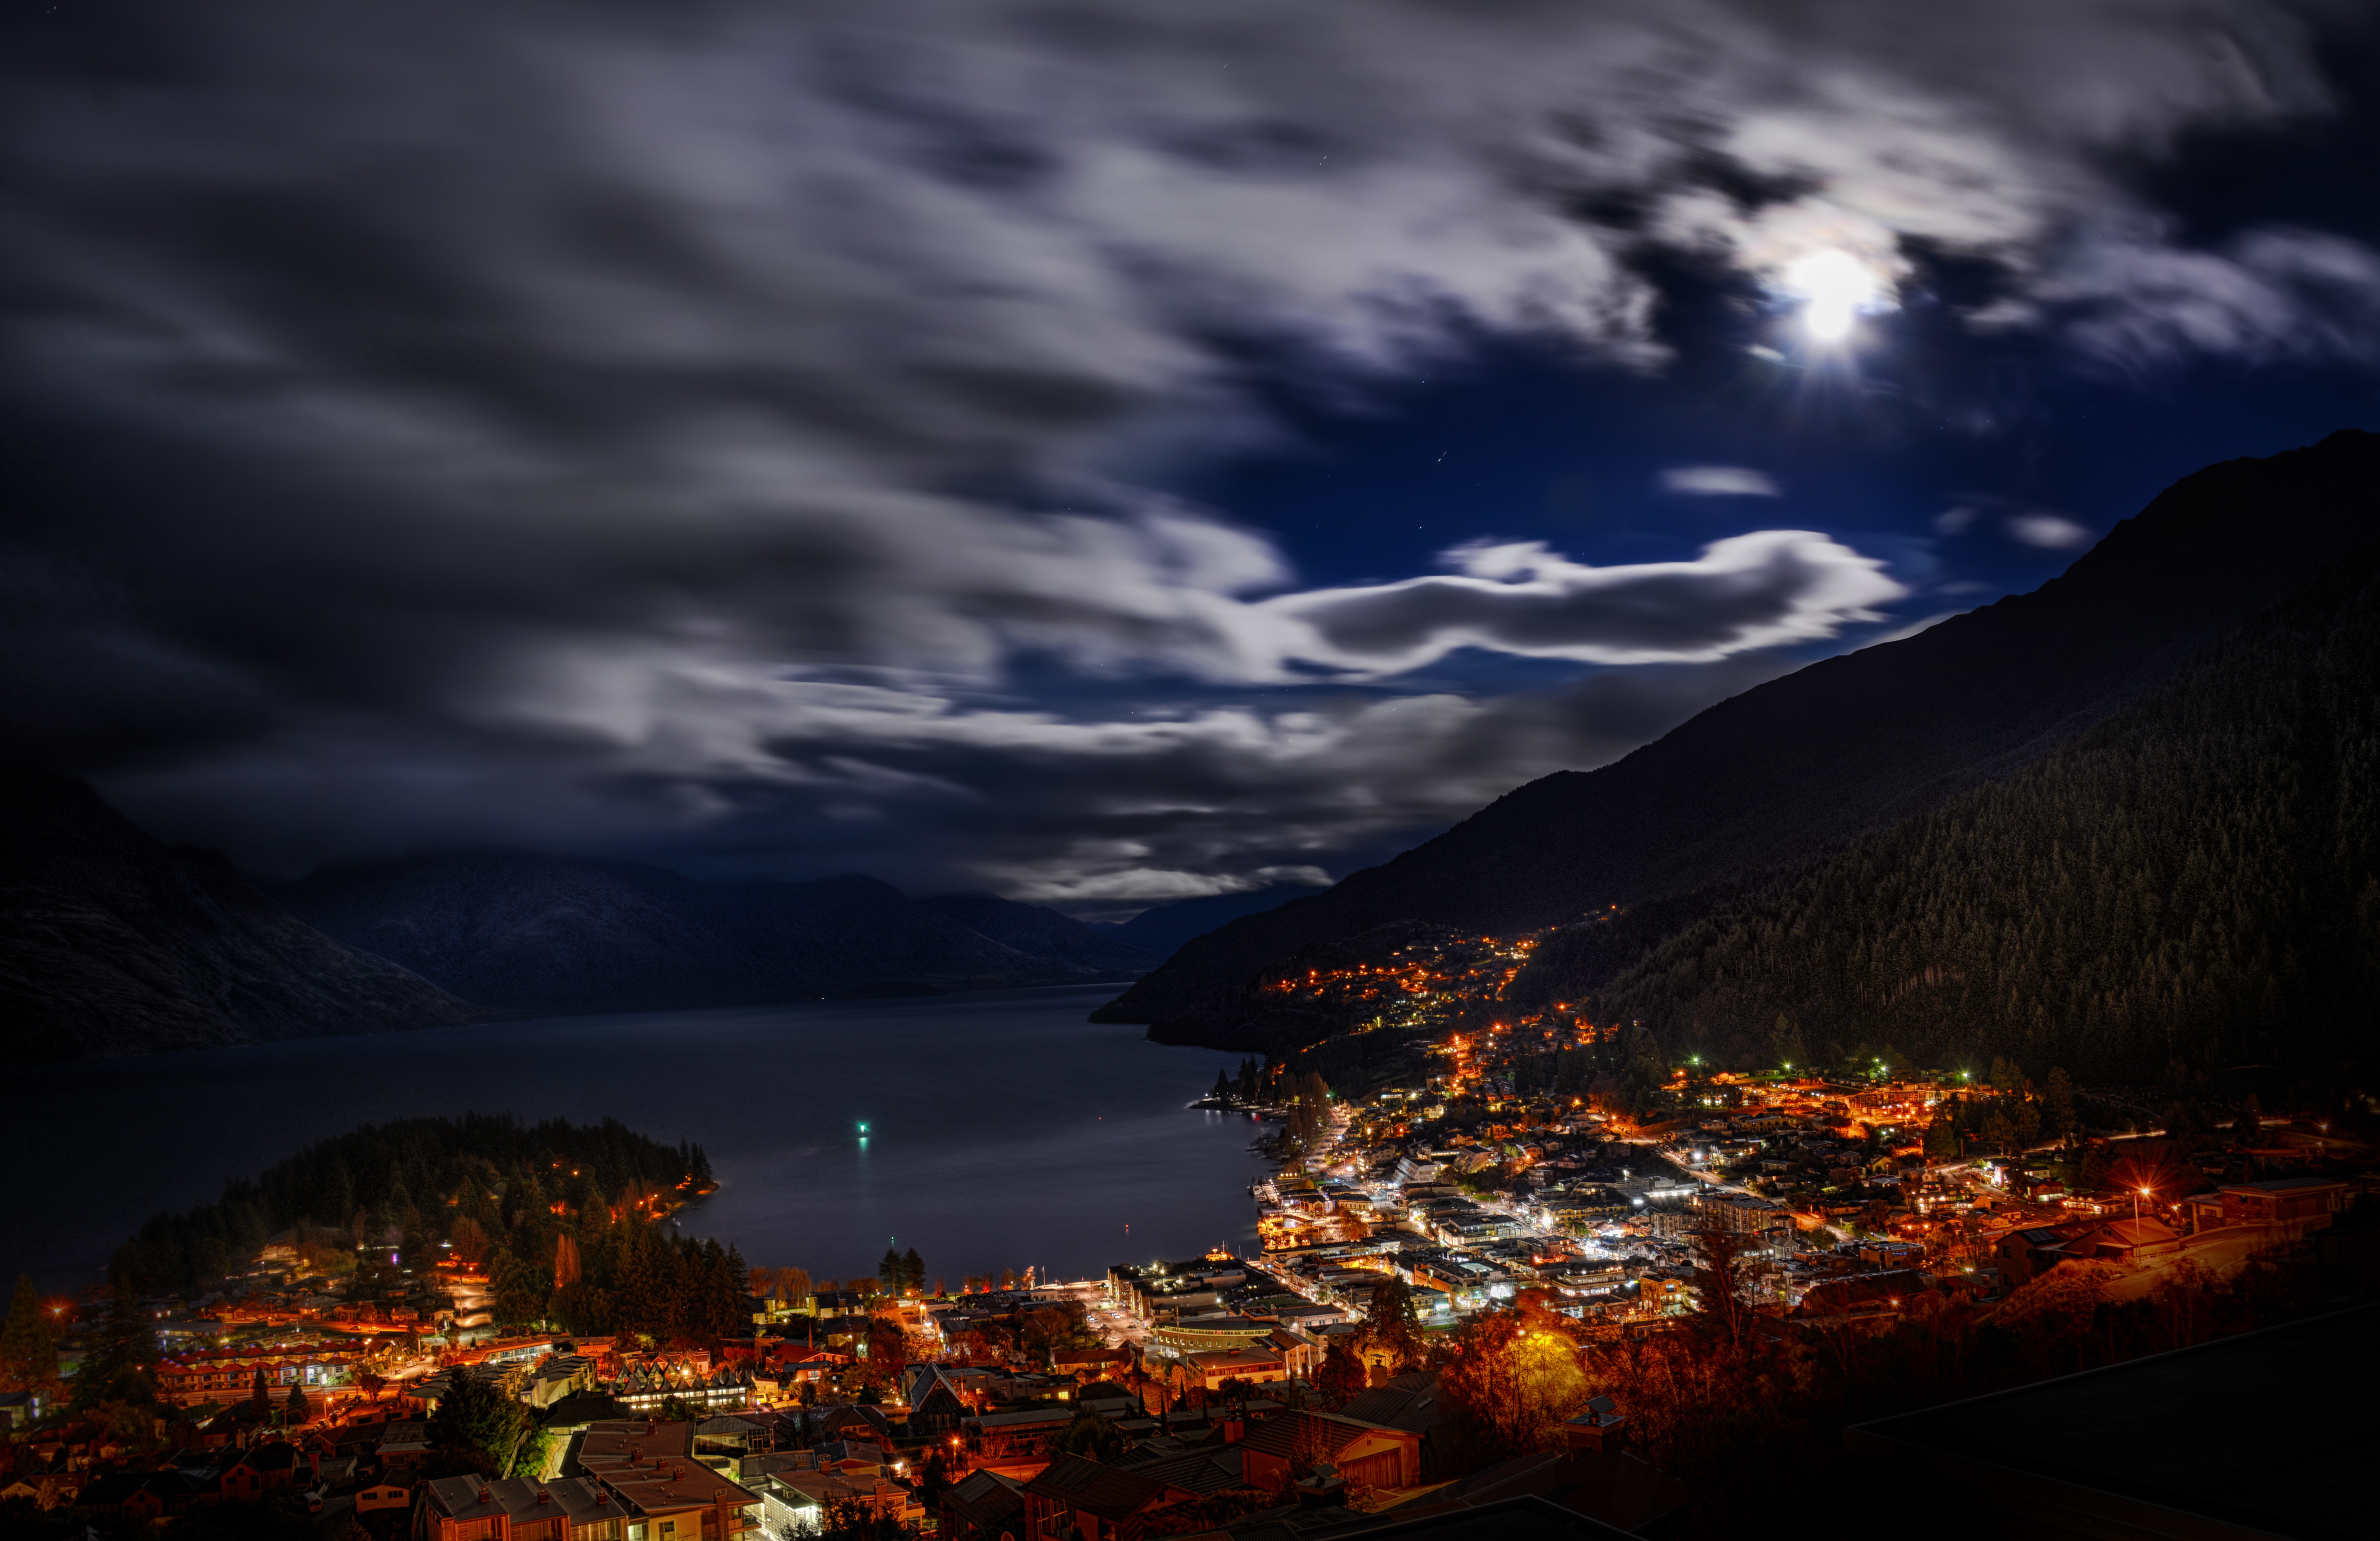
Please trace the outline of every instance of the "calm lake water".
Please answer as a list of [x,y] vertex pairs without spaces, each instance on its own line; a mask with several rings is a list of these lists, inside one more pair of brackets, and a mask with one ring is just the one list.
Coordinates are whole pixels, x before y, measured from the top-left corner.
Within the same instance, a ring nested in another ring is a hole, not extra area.
[[1186,1109],[1237,1056],[1146,1043],[1137,1028],[1085,1023],[1112,985],[934,998],[583,1017],[300,1042],[6,1072],[0,1107],[18,1178],[0,1240],[0,1290],[23,1268],[46,1290],[87,1283],[146,1215],[212,1201],[227,1177],[252,1174],[310,1142],[371,1121],[477,1110],[591,1121],[609,1114],[655,1139],[702,1143],[722,1187],[680,1218],[686,1232],[737,1244],[747,1260],[841,1278],[873,1273],[890,1237],[919,1250],[930,1280],[1037,1265],[1045,1276],[1085,1277],[1118,1261],[1184,1256],[1256,1237],[1247,1186],[1261,1171],[1248,1119]]

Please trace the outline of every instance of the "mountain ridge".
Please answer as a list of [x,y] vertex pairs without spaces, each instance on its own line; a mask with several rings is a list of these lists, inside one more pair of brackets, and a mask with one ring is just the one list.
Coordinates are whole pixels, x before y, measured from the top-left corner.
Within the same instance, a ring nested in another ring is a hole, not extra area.
[[288,916],[220,854],[163,843],[121,817],[86,783],[24,764],[0,764],[0,1062],[25,1063],[264,1042],[285,1038],[465,1025],[494,1014],[381,957],[344,946]]
[[[1112,979],[1131,973],[1103,939],[1052,911],[1038,933],[1060,951],[1038,953],[982,934],[932,901],[914,901],[889,883],[856,873],[795,883],[763,879],[708,883],[649,864],[513,852],[439,855],[334,865],[275,891],[293,913],[337,940],[388,958],[486,1004],[557,1014],[743,1005],[853,993],[913,993]],[[1033,916],[1002,912],[998,922],[1021,939],[1035,928]],[[986,917],[1012,902],[980,896]]]
[[1232,923],[1191,943],[1092,1016],[1096,1021],[1146,1023],[1160,1040],[1247,1049],[1271,1037],[1255,985],[1303,950],[1411,919],[1489,931],[1542,927],[1791,865],[2036,758],[2157,682],[2302,576],[2373,534],[2380,437],[2349,429],[2304,449],[2208,467],[2177,481],[2051,581],[1899,640],[1820,661],[1714,706],[1653,743],[1593,771],[1560,771],[1517,788],[1439,836],[1316,895]]

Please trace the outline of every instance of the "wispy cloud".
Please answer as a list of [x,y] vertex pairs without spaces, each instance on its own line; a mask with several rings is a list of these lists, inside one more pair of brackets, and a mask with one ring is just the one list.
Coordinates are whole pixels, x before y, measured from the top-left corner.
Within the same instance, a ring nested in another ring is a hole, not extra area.
[[2011,516],[2005,526],[2012,538],[2025,544],[2054,550],[2074,549],[2089,544],[2094,537],[2086,527],[2062,516],[2042,510]]
[[1690,496],[1745,496],[1776,497],[1781,495],[1781,490],[1768,474],[1748,467],[1726,466],[1694,466],[1668,468],[1660,474],[1660,485],[1668,492]]

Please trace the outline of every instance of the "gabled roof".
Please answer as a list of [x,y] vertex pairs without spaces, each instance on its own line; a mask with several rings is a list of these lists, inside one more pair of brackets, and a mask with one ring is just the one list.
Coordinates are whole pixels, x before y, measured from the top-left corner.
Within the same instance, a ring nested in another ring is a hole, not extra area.
[[998,1473],[980,1469],[943,1491],[941,1502],[986,1535],[998,1535],[1007,1521],[1021,1512],[1023,1506],[1023,1484]]
[[1367,1435],[1378,1433],[1411,1438],[1415,1432],[1342,1414],[1318,1414],[1301,1410],[1264,1421],[1251,1428],[1242,1441],[1243,1448],[1287,1459],[1330,1459]]
[[1396,1377],[1388,1383],[1355,1395],[1342,1410],[1342,1416],[1416,1433],[1424,1432],[1443,1421],[1446,1412],[1438,1398],[1435,1377],[1426,1372]]
[[1168,1486],[1204,1495],[1238,1487],[1245,1484],[1242,1453],[1235,1445],[1215,1449],[1198,1449],[1159,1454],[1154,1459],[1122,1462],[1119,1467]]
[[1064,1454],[1026,1485],[1024,1491],[1111,1521],[1121,1521],[1152,1506],[1165,1496],[1167,1486],[1142,1474],[1110,1466],[1077,1455]]

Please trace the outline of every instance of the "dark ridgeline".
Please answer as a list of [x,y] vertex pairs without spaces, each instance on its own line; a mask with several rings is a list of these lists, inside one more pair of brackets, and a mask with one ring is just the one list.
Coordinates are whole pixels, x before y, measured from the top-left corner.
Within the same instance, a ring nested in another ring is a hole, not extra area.
[[[1229,1048],[1275,1048],[1320,1036],[1331,1023],[1265,1001],[1260,981],[1381,927],[1393,939],[1415,922],[1487,932],[1536,929],[1625,907],[1623,916],[1560,943],[1566,989],[1598,991],[1664,940],[1658,971],[1629,974],[1630,1000],[1682,1018],[1687,1031],[1743,1032],[1760,989],[1747,981],[1689,985],[1686,961],[1708,927],[1753,924],[1749,908],[1827,880],[1803,874],[1843,842],[1888,829],[2024,770],[2174,674],[2203,649],[2309,580],[2325,564],[2380,536],[2380,437],[2350,431],[2272,459],[2227,462],[2183,479],[2044,588],[1946,622],[1911,638],[1822,661],[1712,708],[1655,743],[1596,772],[1560,772],[1520,788],[1440,837],[1324,892],[1229,925],[1190,945],[1097,1014],[1099,1020],[1149,1023],[1151,1037]],[[1999,985],[2025,992],[2023,1042],[2072,1033],[2135,1068],[2162,1070],[2173,1050],[2107,1037],[2108,1012],[2143,1015],[2155,969],[2116,1007],[2084,998],[2110,988],[2129,951],[2175,942],[2168,916],[2152,931],[2108,931],[2094,984],[2035,988],[2066,965],[2063,953],[2020,949]],[[2203,837],[2182,826],[2213,811],[2190,802],[2137,807],[2136,839],[2189,849]],[[2340,875],[2309,878],[2306,900],[2265,905],[2272,925],[2296,925],[2313,904],[2353,900],[2355,856],[2339,847]],[[2325,755],[2356,753],[2350,724],[2300,723],[2310,774],[2353,778],[2352,761],[2324,772]],[[2119,762],[2182,723],[2169,710],[2092,743]],[[2244,669],[2287,673],[2286,651],[2325,642],[2282,625]],[[1895,831],[1890,849],[1912,868],[1941,859],[1922,821]],[[1793,945],[1772,939],[1762,951],[1745,940],[1713,953],[1711,963],[1779,965]],[[2081,874],[2067,869],[2007,902],[2058,909]],[[2298,952],[2272,963],[2275,977],[2336,963],[2303,953],[2336,928],[2307,930]],[[1842,966],[1807,958],[1792,967],[1812,992],[1843,984]],[[2046,784],[2036,777],[1957,806],[1973,810]],[[1905,999],[1870,980],[1872,1022]],[[2243,988],[2181,986],[2199,1006]],[[2034,871],[2010,859],[1994,880],[2031,884]],[[2198,861],[2236,867],[2244,853],[2216,844]],[[2171,765],[2204,752],[2193,744],[2157,751]],[[1939,873],[1908,881],[1946,895],[1952,880]],[[2095,872],[2117,859],[2104,847],[2080,854]],[[1911,979],[1949,963],[1906,958]],[[2025,828],[2046,828],[2047,814],[2010,815]],[[2315,799],[2289,806],[2313,819],[2327,806]],[[2185,952],[2216,940],[2183,931]],[[2205,822],[2205,839],[2236,826]]]
[[1026,954],[1082,971],[1087,976],[1136,976],[1156,965],[1171,949],[1151,949],[1137,945],[1121,933],[1091,927],[1054,910],[986,893],[953,893],[925,899],[921,904],[961,923],[975,932]]
[[1193,939],[1245,916],[1265,913],[1317,891],[1309,887],[1275,885],[1247,892],[1205,895],[1152,906],[1124,922],[1092,922],[1093,928],[1113,937],[1149,956],[1151,965],[1171,955]]
[[[897,994],[1127,977],[1153,961],[1124,955],[1068,917],[1033,906],[961,897],[920,904],[877,880],[855,874],[808,882],[700,882],[652,866],[519,854],[419,857],[330,868],[277,892],[296,915],[332,937],[396,961],[468,999],[516,1010],[575,1013],[711,1007],[859,994]],[[960,917],[972,912],[1002,929],[997,940]]]
[[1668,1044],[1751,1053],[1786,1016],[1806,1041],[1891,1045],[1935,1062],[1953,1050],[2066,1066],[2092,1079],[2236,1063],[2321,1064],[2364,1050],[2380,1004],[2380,547],[2349,558],[2177,676],[2024,769],[1850,844],[1791,879],[1723,903],[1617,968],[1594,923],[1554,935],[1512,986],[1514,998],[1583,1002],[1593,1020],[1641,1020]]
[[216,853],[164,845],[114,812],[86,784],[29,766],[0,765],[0,1062],[24,1062],[461,1024],[489,1015],[395,964],[334,941],[292,917]]
[[1051,910],[978,894],[919,902],[857,874],[808,882],[702,883],[651,866],[517,854],[432,856],[332,868],[296,884],[259,887],[215,853],[164,846],[114,812],[85,784],[28,767],[1,771],[0,835],[0,1062],[27,1062],[451,1025],[525,1015],[674,1009],[1129,979],[1156,957]]

